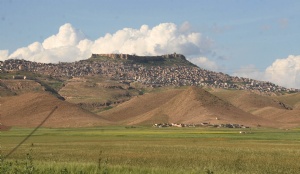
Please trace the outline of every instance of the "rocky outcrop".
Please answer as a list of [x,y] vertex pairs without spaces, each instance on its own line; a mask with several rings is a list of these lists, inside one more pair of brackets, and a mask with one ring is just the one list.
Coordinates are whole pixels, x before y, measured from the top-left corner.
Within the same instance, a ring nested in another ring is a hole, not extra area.
[[141,61],[160,61],[166,59],[179,59],[186,60],[185,56],[181,54],[177,54],[175,53],[173,54],[169,54],[158,56],[141,56],[126,54],[92,54],[91,58],[106,57],[114,59],[122,59],[126,60]]

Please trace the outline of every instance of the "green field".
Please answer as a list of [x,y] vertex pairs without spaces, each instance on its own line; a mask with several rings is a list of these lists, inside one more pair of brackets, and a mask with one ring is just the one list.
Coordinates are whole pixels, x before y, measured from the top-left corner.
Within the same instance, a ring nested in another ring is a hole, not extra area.
[[247,173],[251,174],[262,173],[284,173],[291,174],[300,172],[300,129],[286,130],[257,128],[253,129],[243,129],[247,134],[240,134],[238,129],[196,128],[163,128],[141,127],[96,127],[98,128],[55,129],[41,128],[6,159],[2,158],[7,154],[30,133],[32,129],[14,128],[9,131],[5,131],[1,132],[1,164],[0,172],[5,173],[125,173],[215,173],[213,174],[226,173],[230,174],[237,173]]

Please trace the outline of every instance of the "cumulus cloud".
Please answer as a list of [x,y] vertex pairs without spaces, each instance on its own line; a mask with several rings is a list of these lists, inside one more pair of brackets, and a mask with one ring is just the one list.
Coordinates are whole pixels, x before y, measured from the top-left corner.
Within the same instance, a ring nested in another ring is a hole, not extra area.
[[[5,60],[11,58],[23,59],[32,61],[49,63],[66,62],[76,61],[89,58],[92,53],[121,53],[143,55],[159,55],[172,53],[174,52],[183,54],[193,63],[203,68],[215,71],[219,70],[218,64],[205,56],[213,53],[213,41],[198,32],[192,32],[189,22],[184,22],[181,26],[177,27],[174,23],[163,23],[151,28],[147,25],[142,25],[139,29],[129,28],[125,28],[113,33],[109,33],[95,40],[90,40],[79,30],[75,28],[69,23],[62,25],[59,29],[58,33],[46,38],[42,43],[35,42],[25,47],[18,49],[11,54],[6,50],[0,50],[0,60]],[[277,60],[264,71],[260,71],[253,65],[243,67],[233,75],[268,81],[287,87],[300,88],[300,56],[289,56],[286,58]],[[282,20],[282,25],[286,26],[289,21]]]
[[300,90],[300,55],[297,56],[291,55],[286,58],[282,59],[277,59],[277,60],[273,62],[273,64],[266,69],[265,74],[266,79],[280,85],[293,88],[299,88]]
[[259,80],[265,81],[269,81],[278,85],[290,88],[295,88],[300,89],[300,55],[296,56],[291,55],[286,58],[280,59],[275,60],[272,64],[272,65],[268,67],[263,71],[261,71],[258,69],[253,65],[246,66],[241,68],[241,69],[234,73],[233,74],[233,75],[242,77],[246,77]]
[[211,47],[211,40],[202,36],[200,33],[191,32],[187,32],[189,26],[186,24],[184,25],[184,29],[178,28],[175,24],[171,23],[163,23],[151,28],[145,24],[139,29],[125,28],[120,30],[113,34],[107,34],[103,37],[98,38],[92,47],[92,52],[97,53],[123,53],[143,55],[158,55],[171,53],[176,52],[183,54],[187,56],[192,55],[197,55],[204,54],[210,51]]
[[79,30],[74,28],[70,23],[67,23],[60,27],[59,30],[58,34],[54,35],[51,36],[44,40],[43,44],[42,44],[45,49],[49,49],[62,47],[69,46],[76,46],[81,40],[85,39],[85,37],[83,33]]
[[113,34],[109,33],[95,40],[90,40],[85,37],[84,33],[74,27],[69,23],[62,25],[59,29],[58,33],[47,38],[41,43],[35,42],[25,47],[18,49],[8,56],[2,50],[1,55],[1,59],[11,58],[15,58],[47,63],[49,62],[56,63],[60,61],[64,62],[71,61],[75,61],[88,58],[93,53],[121,53],[143,55],[159,55],[172,53],[174,52],[193,57],[202,56],[209,53],[211,49],[212,41],[201,34],[197,32],[190,32],[190,23],[186,22],[179,27],[178,27],[173,23],[163,23],[151,28],[146,25],[142,25],[139,29],[129,28],[125,28],[118,31]]
[[59,32],[55,35],[53,35],[44,40],[43,43],[35,42],[31,44],[26,47],[20,48],[11,54],[8,58],[12,58],[23,59],[32,61],[48,63],[53,62],[51,63],[56,63],[60,61],[67,62],[79,60],[86,58],[90,56],[90,52],[86,52],[85,41],[85,37],[83,33],[79,30],[75,29],[71,24],[68,23],[63,25],[59,28]]

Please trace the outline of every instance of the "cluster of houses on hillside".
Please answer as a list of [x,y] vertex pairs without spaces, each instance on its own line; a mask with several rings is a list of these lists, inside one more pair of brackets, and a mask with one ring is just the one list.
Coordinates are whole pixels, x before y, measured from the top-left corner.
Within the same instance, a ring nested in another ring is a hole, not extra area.
[[120,61],[96,61],[84,60],[70,63],[62,62],[54,64],[55,63],[40,63],[23,60],[13,59],[2,61],[0,61],[0,73],[3,73],[13,71],[27,71],[47,75],[58,78],[65,77],[98,76],[96,75],[102,76],[119,81],[121,83],[127,83],[138,82],[146,86],[156,87],[167,86],[205,86],[218,88],[233,89],[254,90],[265,93],[272,92],[300,92],[298,89],[290,89],[279,86],[269,82],[259,81],[247,78],[230,76],[224,73],[209,71],[198,67],[190,66],[145,66],[145,65],[133,62]]

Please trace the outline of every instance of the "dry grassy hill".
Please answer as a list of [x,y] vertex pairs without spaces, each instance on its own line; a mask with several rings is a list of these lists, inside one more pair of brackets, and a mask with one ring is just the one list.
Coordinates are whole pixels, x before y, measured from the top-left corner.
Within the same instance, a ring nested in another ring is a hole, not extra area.
[[280,105],[279,101],[274,99],[269,96],[260,95],[250,91],[242,90],[231,90],[219,89],[215,89],[209,92],[229,102],[235,106],[247,112],[253,113],[254,112],[262,108],[267,107],[271,107],[280,109],[284,109],[284,106]]
[[231,103],[235,106],[245,111],[257,116],[261,118],[267,119],[271,121],[278,122],[277,127],[296,127],[300,125],[300,93],[293,94],[289,94],[278,96],[267,96],[259,95],[249,91],[242,91],[218,89],[211,92],[215,95]]
[[132,95],[137,95],[139,91],[135,90],[130,90],[128,85],[117,83],[118,82],[99,78],[85,77],[80,78],[73,78],[67,81],[65,86],[59,90],[59,94],[65,98],[68,102],[76,104],[82,107],[95,113],[102,111],[105,107],[119,103],[130,99]]
[[[82,127],[108,125],[150,125],[156,123],[195,123],[209,122],[213,124],[232,123],[243,124],[249,126],[281,127],[283,128],[300,126],[300,93],[277,96],[267,96],[256,94],[250,91],[238,90],[213,89],[208,91],[195,87],[181,88],[177,89],[171,88],[154,88],[152,92],[142,95],[138,95],[139,90],[131,88],[127,85],[111,81],[89,77],[87,78],[76,78],[68,80],[58,93],[67,99],[64,101],[60,100],[55,95],[44,91],[44,87],[37,82],[29,80],[2,80],[0,86],[0,129],[6,129],[10,126],[33,127],[42,122],[55,106],[59,107],[43,125],[47,127]],[[108,109],[103,111],[102,104],[108,102],[112,103]],[[120,105],[117,101],[122,101]],[[97,115],[91,112],[99,113]]]
[[55,111],[45,123],[43,126],[48,127],[84,127],[100,125],[106,125],[110,123],[99,116],[84,110],[75,105],[58,99],[52,95],[46,92],[38,92],[36,93],[31,92],[19,95],[10,97],[0,97],[0,106],[1,110],[0,115],[0,123],[7,126],[11,126],[32,127],[39,125],[56,106],[58,107]]
[[274,98],[276,100],[282,101],[283,102],[289,105],[295,109],[296,110],[298,109],[299,111],[300,107],[300,93],[296,93],[292,94],[289,94],[278,96],[271,97]]
[[40,84],[35,82],[36,81],[28,80],[1,80],[0,78],[0,96],[11,96],[13,95],[25,93],[33,91],[44,91],[44,89]]
[[[100,113],[100,115],[106,118],[111,121],[121,124],[128,124],[138,118],[142,117],[143,114],[150,112],[156,109],[167,102],[178,94],[178,92],[183,90],[167,90],[167,91],[148,94],[150,93],[148,93],[141,96],[137,96],[126,102],[125,102],[110,110]],[[152,118],[153,122],[164,122],[168,121],[164,116],[160,116],[156,117],[154,115]]]
[[101,113],[100,115],[111,121],[117,121],[121,124],[149,124],[165,122],[170,123],[197,123],[208,122],[216,124],[227,123],[234,123],[255,126],[259,125],[269,127],[273,127],[280,124],[279,122],[266,119],[244,111],[236,107],[229,102],[222,99],[200,88],[192,87],[186,89],[174,89],[159,93],[152,93],[137,97],[116,107],[116,108]]

